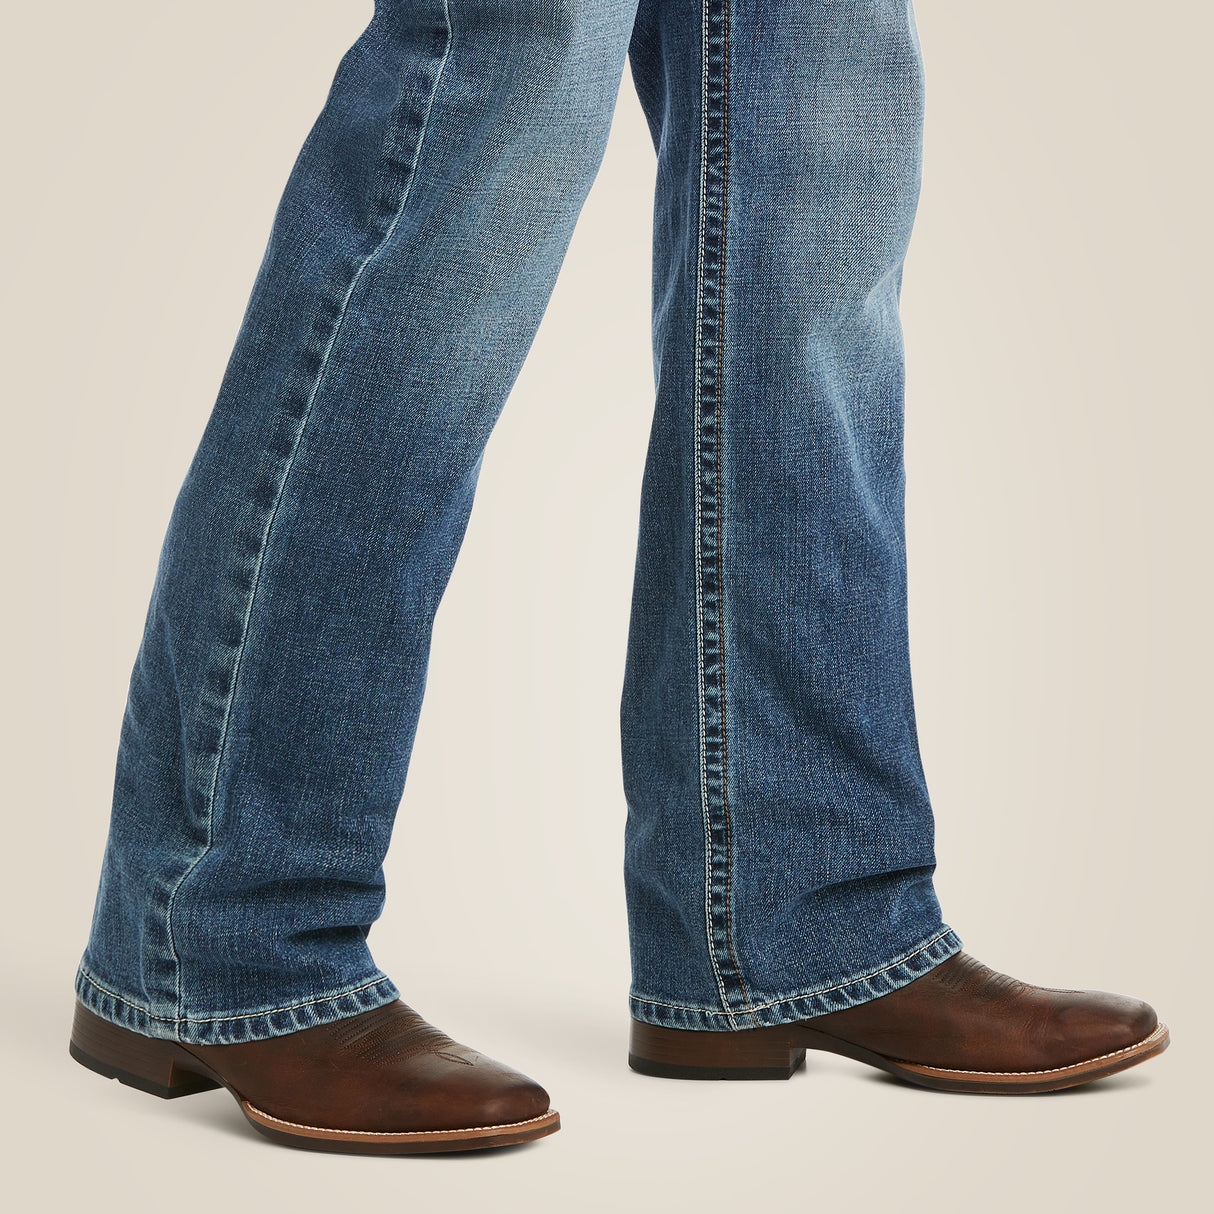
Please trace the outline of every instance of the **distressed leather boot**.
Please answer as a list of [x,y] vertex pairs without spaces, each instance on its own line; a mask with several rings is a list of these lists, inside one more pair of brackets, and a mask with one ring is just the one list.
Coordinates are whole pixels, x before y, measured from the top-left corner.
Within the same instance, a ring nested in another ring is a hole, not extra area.
[[954,1092],[1008,1094],[1049,1092],[1109,1076],[1163,1052],[1170,1034],[1147,1003],[1103,992],[1062,990],[1027,985],[989,968],[960,952],[902,988],[851,1008],[781,1025],[732,1031],[674,1030],[632,1020],[629,1064],[636,1071],[665,1078],[788,1078],[803,1064],[807,1050],[824,1050],[864,1062],[913,1084]]
[[222,1086],[232,1093],[249,1123],[278,1143],[317,1150],[364,1154],[396,1154],[457,1151],[521,1143],[556,1132],[561,1124],[545,1090],[526,1076],[451,1039],[400,1000],[358,1015],[264,1040],[228,1045],[198,1045],[148,1037],[100,1018],[77,1002],[69,1052],[83,1065],[107,1077],[168,1099]]

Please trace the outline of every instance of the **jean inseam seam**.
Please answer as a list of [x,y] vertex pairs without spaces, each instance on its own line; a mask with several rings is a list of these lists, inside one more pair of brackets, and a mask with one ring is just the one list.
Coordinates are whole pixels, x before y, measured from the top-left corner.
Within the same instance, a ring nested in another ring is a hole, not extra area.
[[[952,928],[948,927],[911,951],[877,970],[852,978],[834,986],[806,991],[781,997],[764,1003],[751,1005],[750,1011],[758,1012],[766,1009],[834,993],[865,982],[906,964],[927,951],[944,938],[956,935]],[[640,996],[631,996],[636,1003],[712,1015],[722,1015],[719,1009],[676,1004]]]
[[79,971],[84,980],[108,996],[137,1011],[149,1019],[168,1024],[195,1023],[231,1023],[257,1019],[337,1000],[391,981],[384,973],[379,977],[354,987],[291,1004],[252,1013],[210,1017],[168,1017],[155,1015],[127,997],[111,989],[96,979],[86,967],[81,964]]
[[[169,893],[165,915],[166,933],[174,969],[177,1018],[171,1022],[179,1025],[189,1019],[181,1016],[183,1000],[181,962],[173,940],[172,915],[177,895],[185,882],[213,846],[214,802],[224,755],[241,662],[248,639],[253,608],[275,520],[284,497],[286,485],[313,412],[313,408],[328,369],[332,352],[342,331],[350,300],[365,271],[389,243],[404,213],[414,182],[433,105],[451,49],[453,37],[449,0],[443,0],[446,34],[444,46],[421,120],[409,170],[401,191],[401,199],[389,224],[379,242],[358,265],[342,300],[329,338],[315,373],[312,388],[299,421],[298,429],[277,487],[275,499],[262,534],[241,628],[240,643],[235,655],[207,802],[206,839],[198,854],[188,863]],[[404,98],[403,84],[394,109],[394,119]]]

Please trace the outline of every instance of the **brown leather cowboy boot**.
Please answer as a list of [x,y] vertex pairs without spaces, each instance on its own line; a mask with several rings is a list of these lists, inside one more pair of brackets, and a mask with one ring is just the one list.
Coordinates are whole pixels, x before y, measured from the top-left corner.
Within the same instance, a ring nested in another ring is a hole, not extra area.
[[330,1023],[255,1042],[224,1045],[195,1045],[148,1037],[100,1018],[77,1002],[70,1046],[72,1056],[95,1072],[166,1099],[222,1086],[231,1091],[248,1121],[265,1136],[284,1144],[318,1150],[366,1154],[396,1154],[456,1151],[521,1143],[556,1132],[561,1124],[545,1090],[526,1076],[451,1039],[398,999],[391,1004]]
[[666,1029],[633,1019],[629,1065],[644,1074],[675,1078],[789,1078],[804,1061],[806,1049],[824,1050],[864,1062],[914,1084],[954,1092],[993,1093],[1039,1093],[1078,1085],[1118,1072],[1163,1052],[1170,1034],[1147,1003],[1103,992],[1061,990],[1031,986],[996,972],[961,952],[902,988],[854,1007],[783,1025],[726,1032]]

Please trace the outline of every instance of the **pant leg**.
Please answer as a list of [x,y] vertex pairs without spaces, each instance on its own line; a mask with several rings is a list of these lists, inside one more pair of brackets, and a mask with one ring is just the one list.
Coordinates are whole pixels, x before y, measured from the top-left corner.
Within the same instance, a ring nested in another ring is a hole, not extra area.
[[273,1036],[392,1000],[397,990],[373,962],[365,938],[383,903],[382,863],[403,786],[426,677],[431,625],[467,524],[484,445],[534,336],[582,203],[601,160],[632,27],[635,0],[380,0],[370,24],[341,61],[327,99],[290,175],[222,387],[168,523],[122,725],[110,828],[92,928],[75,987],[92,1011],[151,1035],[215,1044]]
[[658,150],[654,278],[654,356],[657,402],[643,482],[639,542],[621,716],[627,818],[625,872],[633,971],[631,1010],[639,1019],[676,1028],[741,1028],[802,1018],[869,1000],[912,980],[961,948],[942,918],[933,887],[933,821],[916,735],[908,654],[903,463],[903,364],[898,305],[903,263],[919,190],[922,86],[919,46],[908,0],[642,0],[629,52],[632,71]]

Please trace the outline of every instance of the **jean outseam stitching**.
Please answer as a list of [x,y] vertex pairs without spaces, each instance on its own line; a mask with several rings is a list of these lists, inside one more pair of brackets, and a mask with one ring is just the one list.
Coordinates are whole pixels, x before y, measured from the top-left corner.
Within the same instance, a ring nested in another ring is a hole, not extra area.
[[[714,611],[712,620],[703,622],[699,636],[699,699],[701,710],[701,767],[706,837],[708,944],[725,1014],[731,1018],[752,1010],[750,996],[738,961],[733,929],[732,884],[733,853],[726,758],[724,580],[723,557],[723,424],[725,295],[724,290],[728,203],[728,0],[704,0],[702,11],[702,41],[701,202],[697,305],[695,406],[697,514],[696,554],[698,611],[702,620],[705,606],[702,575],[704,526],[702,504],[706,460],[712,460],[714,519],[707,524],[713,528]],[[714,629],[718,668],[716,714],[712,722],[714,750],[719,747],[719,793],[710,786],[708,767],[708,696],[704,632],[709,625]],[[701,424],[705,398],[704,322],[710,306],[713,310],[712,360],[707,369],[713,375],[711,449],[706,451]],[[707,176],[712,168],[720,173],[710,198],[720,230],[714,265],[704,236],[709,199]],[[713,133],[710,111],[718,100],[720,152],[708,150]],[[714,836],[713,797],[719,798],[719,842]],[[721,47],[713,50],[714,26],[720,19]],[[739,997],[744,1007],[736,1013],[732,1005]],[[727,983],[721,964],[732,971]],[[727,955],[719,956],[722,935]],[[718,65],[719,79],[713,77],[714,62]],[[723,881],[717,878],[723,866]]]
[[720,260],[718,268],[717,391],[716,405],[717,525],[716,557],[718,572],[717,586],[718,602],[717,618],[719,634],[720,713],[722,781],[721,791],[725,833],[726,861],[726,900],[724,909],[727,939],[743,1000],[750,1009],[750,997],[736,953],[732,921],[732,830],[728,798],[725,656],[725,611],[723,557],[723,525],[724,503],[722,467],[724,392],[726,344],[725,321],[725,283],[729,153],[728,136],[729,101],[729,0],[721,0],[723,45],[721,57],[722,103],[722,160]]
[[707,950],[723,1006],[733,1023],[724,980],[716,955],[713,909],[713,836],[707,772],[707,763],[704,649],[704,623],[702,573],[702,514],[701,437],[705,239],[704,229],[707,200],[709,79],[709,0],[703,0],[701,40],[701,103],[699,193],[697,221],[696,308],[695,313],[693,411],[693,444],[695,507],[694,561],[696,586],[697,700],[699,722],[699,751],[701,803],[704,832],[705,924]]
[[167,1017],[155,1015],[97,980],[87,969],[81,966],[80,973],[84,980],[108,996],[151,1020],[170,1024],[193,1023],[234,1023],[261,1018],[335,1001],[392,981],[384,975],[355,987],[300,1002],[252,1013],[215,1017]]
[[[432,108],[452,46],[453,36],[449,0],[443,0],[445,43],[420,123],[408,173],[402,185],[400,201],[381,239],[356,268],[340,304],[330,335],[314,375],[312,387],[299,420],[294,441],[279,479],[274,500],[261,536],[256,562],[241,627],[241,638],[234,658],[207,802],[206,839],[198,854],[189,862],[169,893],[166,906],[166,932],[175,976],[176,1024],[183,1023],[182,967],[172,934],[172,916],[176,898],[184,883],[213,846],[214,820],[214,802],[227,741],[230,720],[242,658],[248,641],[250,621],[272,532],[285,492],[285,488],[313,412],[313,408],[328,369],[332,352],[341,333],[351,298],[366,269],[389,244],[404,213],[414,183]],[[397,120],[404,98],[403,77],[393,116]]]
[[[950,927],[945,929],[912,951],[876,970],[850,979],[844,983],[825,988],[820,988],[786,996],[760,1004],[751,1005],[750,1010],[756,1012],[840,991],[865,982],[906,964],[918,957],[945,938],[956,934]],[[634,1002],[655,1006],[706,1014],[721,1015],[719,1009],[676,1004],[634,995]]]

